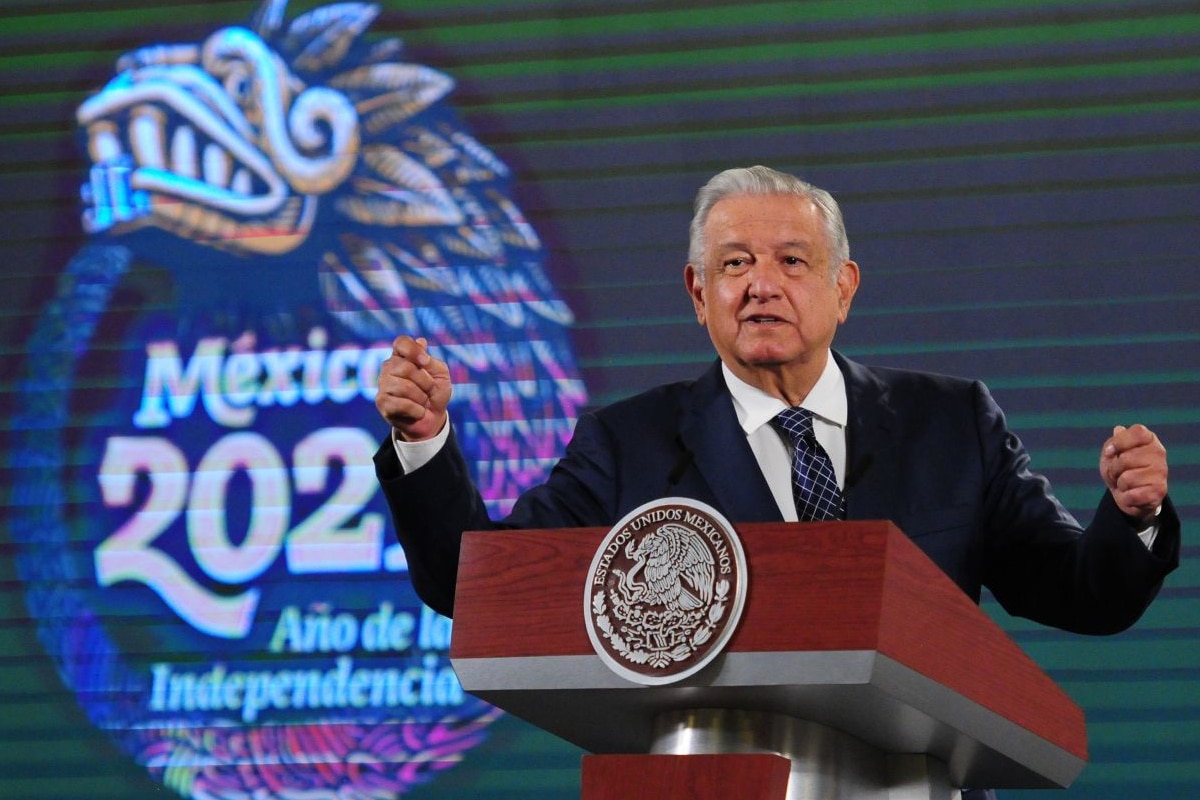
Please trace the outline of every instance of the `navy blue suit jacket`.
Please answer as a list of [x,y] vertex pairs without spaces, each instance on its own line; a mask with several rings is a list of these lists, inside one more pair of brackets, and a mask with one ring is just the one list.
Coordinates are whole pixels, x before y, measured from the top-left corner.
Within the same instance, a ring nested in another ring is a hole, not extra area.
[[[1052,495],[1045,479],[1029,470],[1027,454],[982,383],[910,371],[866,367],[834,354],[846,378],[849,407],[846,491],[848,519],[891,519],[976,602],[986,584],[1008,612],[1067,630],[1088,633],[1114,633],[1136,622],[1178,560],[1180,524],[1169,501],[1165,504],[1153,552],[1146,548],[1105,490],[1089,528],[1083,529]],[[389,440],[376,455],[376,469],[409,561],[410,576],[421,598],[439,613],[452,614],[459,542],[462,530],[610,526],[639,505],[669,495],[691,497],[713,506],[734,523],[783,519],[736,418],[718,362],[696,380],[665,385],[581,417],[565,455],[543,484],[524,493],[504,520],[490,520],[454,438],[433,461],[405,476]]]

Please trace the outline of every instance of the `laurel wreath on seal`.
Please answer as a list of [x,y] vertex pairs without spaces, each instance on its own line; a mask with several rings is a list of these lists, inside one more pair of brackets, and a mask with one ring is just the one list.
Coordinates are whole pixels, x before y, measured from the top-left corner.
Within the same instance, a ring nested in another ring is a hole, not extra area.
[[[631,663],[648,665],[656,669],[664,669],[672,663],[686,659],[711,638],[718,624],[725,615],[730,587],[729,580],[719,580],[714,586],[714,597],[706,612],[701,608],[700,619],[687,626],[690,631],[689,641],[680,643],[666,650],[642,649],[630,645],[616,628],[609,616],[605,588],[598,591],[592,596],[592,609],[595,625],[617,654]],[[614,613],[621,622],[628,623],[631,617],[636,616],[633,609],[613,594]]]

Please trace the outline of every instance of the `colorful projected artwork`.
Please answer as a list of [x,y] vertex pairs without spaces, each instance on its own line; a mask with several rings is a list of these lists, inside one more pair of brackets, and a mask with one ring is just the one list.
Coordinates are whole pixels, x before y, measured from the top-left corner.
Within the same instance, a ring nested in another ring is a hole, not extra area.
[[[201,33],[193,43],[149,43],[119,58],[115,77],[79,105],[76,121],[91,166],[82,184],[84,246],[66,266],[54,299],[39,316],[20,393],[16,538],[20,573],[42,643],[93,723],[164,785],[187,798],[387,798],[434,777],[481,741],[499,712],[463,693],[447,661],[450,622],[421,606],[404,579],[404,555],[392,541],[370,460],[385,433],[373,406],[376,374],[398,333],[421,333],[458,370],[452,416],[488,502],[498,511],[545,471],[568,437],[586,395],[564,332],[573,317],[545,276],[543,245],[511,197],[509,169],[467,131],[448,103],[454,81],[433,68],[407,61],[400,41],[368,37],[376,6],[342,2],[287,18],[286,2],[267,1],[249,23]],[[67,431],[82,413],[90,423]]]

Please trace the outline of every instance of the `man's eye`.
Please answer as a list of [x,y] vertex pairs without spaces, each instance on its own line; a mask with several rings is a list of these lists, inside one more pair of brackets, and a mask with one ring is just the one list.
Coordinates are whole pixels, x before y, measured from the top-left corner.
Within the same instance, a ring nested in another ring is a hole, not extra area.
[[784,264],[790,266],[800,266],[804,264],[804,262],[801,258],[792,256],[788,256],[783,259]]

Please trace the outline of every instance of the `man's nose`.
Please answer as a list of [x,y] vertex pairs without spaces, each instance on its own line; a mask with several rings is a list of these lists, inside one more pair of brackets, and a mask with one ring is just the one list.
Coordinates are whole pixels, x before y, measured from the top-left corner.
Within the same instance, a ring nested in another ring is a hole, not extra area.
[[758,261],[751,266],[747,274],[748,281],[747,288],[747,293],[752,297],[760,299],[776,297],[781,294],[782,278],[780,271],[777,266],[765,261]]

